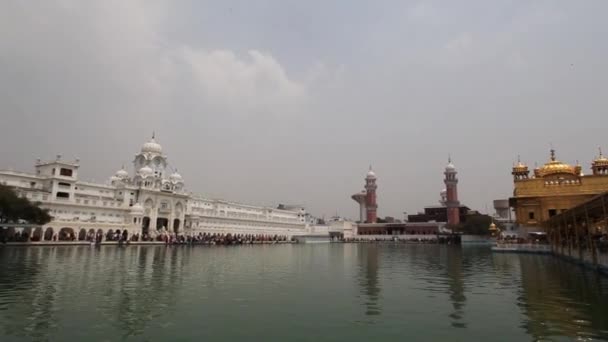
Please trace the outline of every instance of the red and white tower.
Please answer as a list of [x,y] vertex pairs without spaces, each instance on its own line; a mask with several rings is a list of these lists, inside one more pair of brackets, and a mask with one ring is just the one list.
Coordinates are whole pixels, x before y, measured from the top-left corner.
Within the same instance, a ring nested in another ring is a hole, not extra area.
[[450,157],[448,160],[448,165],[446,166],[444,174],[445,176],[444,182],[446,187],[446,197],[447,217],[448,225],[456,225],[460,223],[460,217],[459,210],[460,204],[458,200],[457,186],[458,182],[457,176],[457,172],[452,162]]
[[371,165],[365,179],[366,183],[365,185],[366,195],[366,223],[377,223],[377,212],[376,191],[377,187],[376,182],[376,175],[373,171]]

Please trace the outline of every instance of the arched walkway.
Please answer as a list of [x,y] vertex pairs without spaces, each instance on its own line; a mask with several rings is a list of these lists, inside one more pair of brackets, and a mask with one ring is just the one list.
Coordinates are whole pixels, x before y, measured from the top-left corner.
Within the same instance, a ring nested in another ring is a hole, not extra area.
[[174,219],[173,225],[173,229],[176,234],[178,234],[180,226],[180,220],[178,219]]
[[73,241],[75,238],[75,234],[73,229],[71,228],[64,227],[59,230],[58,236],[58,240],[61,241]]
[[43,237],[43,228],[41,227],[39,227],[35,229],[32,235],[31,241],[41,241]]
[[49,227],[45,230],[44,235],[44,241],[51,241],[53,239],[54,231],[52,227]]
[[78,236],[78,240],[81,241],[82,241],[86,240],[87,234],[87,233],[85,229],[80,229]]

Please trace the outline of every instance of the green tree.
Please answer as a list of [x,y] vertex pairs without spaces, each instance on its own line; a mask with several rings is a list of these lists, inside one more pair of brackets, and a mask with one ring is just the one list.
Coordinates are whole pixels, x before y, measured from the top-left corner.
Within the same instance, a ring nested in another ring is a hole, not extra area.
[[13,189],[4,185],[0,185],[0,222],[17,222],[21,219],[33,224],[43,225],[49,222],[52,218],[49,214],[47,209],[40,208],[39,203],[32,203],[27,198],[19,197]]
[[461,232],[465,234],[480,235],[490,235],[489,227],[492,222],[492,217],[488,215],[478,214],[466,215],[465,222],[461,223],[457,229],[460,233]]

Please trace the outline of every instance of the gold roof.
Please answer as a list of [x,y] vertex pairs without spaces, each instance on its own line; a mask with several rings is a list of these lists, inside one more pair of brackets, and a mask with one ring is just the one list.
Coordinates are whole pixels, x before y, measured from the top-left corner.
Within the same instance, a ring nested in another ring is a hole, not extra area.
[[498,230],[497,227],[493,221],[489,227],[489,231],[496,231]]
[[594,167],[599,166],[608,166],[608,158],[607,158],[604,156],[603,156],[601,148],[599,150],[599,156],[592,162],[592,166]]
[[555,152],[552,148],[551,153],[551,160],[542,166],[539,170],[539,175],[542,177],[555,174],[569,174],[576,175],[576,171],[575,168],[568,164],[564,163],[560,161],[555,158]]
[[513,167],[513,171],[514,173],[519,172],[528,172],[528,166],[521,162],[519,155],[518,157],[518,161],[516,165],[514,166]]

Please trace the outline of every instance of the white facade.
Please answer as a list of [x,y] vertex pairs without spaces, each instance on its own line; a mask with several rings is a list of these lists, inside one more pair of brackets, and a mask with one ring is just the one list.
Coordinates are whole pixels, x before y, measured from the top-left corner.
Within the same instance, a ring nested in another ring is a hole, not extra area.
[[[278,209],[246,205],[220,200],[207,199],[187,193],[184,188],[184,181],[177,171],[170,172],[167,157],[163,155],[161,146],[153,138],[143,145],[133,162],[134,170],[131,174],[122,167],[106,184],[91,183],[78,180],[79,161],[67,162],[58,155],[55,160],[47,162],[37,161],[34,174],[11,171],[0,171],[0,183],[14,187],[18,193],[34,202],[41,202],[41,207],[49,209],[53,220],[43,227],[44,238],[59,234],[60,230],[74,234],[80,239],[87,235],[101,231],[105,235],[109,230],[125,232],[130,236],[135,234],[155,236],[163,232],[188,235],[201,233],[285,235],[289,237],[306,233],[306,213],[303,208]],[[31,234],[42,234],[40,230]]]

